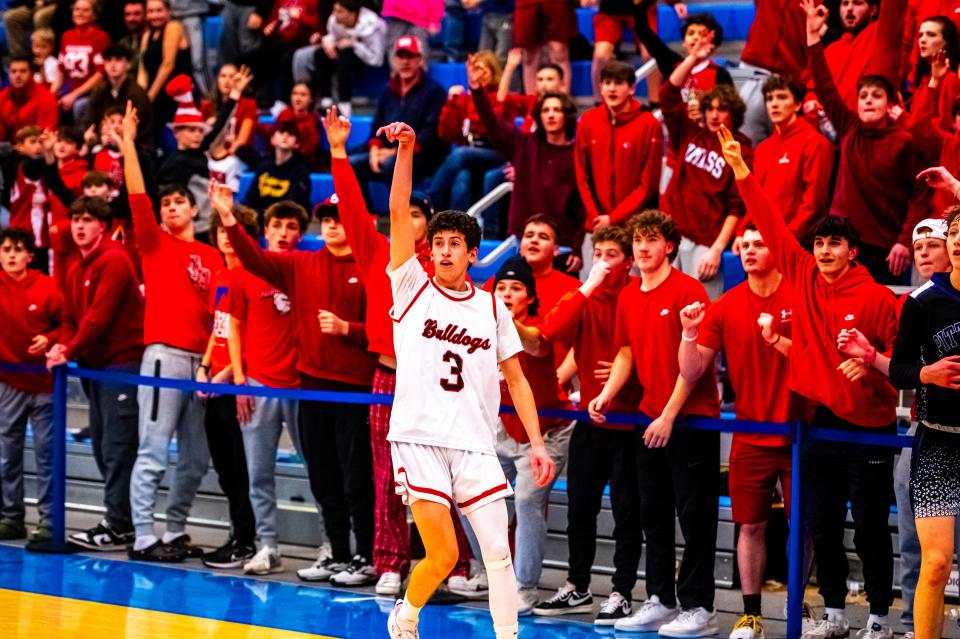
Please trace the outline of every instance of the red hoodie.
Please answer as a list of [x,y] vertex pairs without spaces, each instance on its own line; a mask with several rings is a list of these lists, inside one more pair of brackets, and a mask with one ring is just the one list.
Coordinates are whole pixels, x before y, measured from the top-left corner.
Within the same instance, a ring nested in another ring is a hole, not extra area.
[[[677,156],[677,165],[663,198],[662,209],[674,218],[683,236],[700,245],[710,246],[717,238],[728,215],[742,217],[745,211],[742,200],[734,185],[733,171],[727,167],[717,135],[689,119],[678,87],[667,81],[661,88],[662,112],[668,129],[671,145]],[[747,163],[752,164],[752,150],[749,139],[738,132],[733,134],[740,142]]]
[[815,222],[825,215],[829,204],[830,187],[834,158],[833,145],[805,119],[798,117],[794,122],[782,128],[775,127],[773,134],[757,146],[754,158],[754,171],[761,184],[772,200],[779,203],[790,231],[798,238],[803,238]]
[[105,237],[92,252],[72,265],[67,277],[66,302],[63,330],[60,341],[67,345],[66,358],[81,360],[84,364],[94,368],[101,368],[140,360],[143,352],[144,304],[133,267],[126,252]]
[[888,119],[878,127],[863,126],[856,111],[851,111],[842,100],[825,61],[822,45],[808,47],[811,69],[820,99],[838,133],[840,150],[837,178],[831,213],[850,218],[860,232],[863,243],[888,250],[895,243],[911,247],[913,226],[925,217],[930,195],[928,188],[914,178],[926,166],[909,132],[903,127]]
[[[394,358],[393,324],[388,313],[393,304],[392,289],[386,269],[390,261],[389,244],[386,237],[376,231],[373,217],[368,214],[359,183],[347,158],[331,158],[331,168],[336,192],[339,199],[338,208],[346,237],[355,258],[366,293],[366,328],[369,350],[374,353]],[[418,260],[428,275],[433,276],[434,270],[429,243],[423,242],[416,247]]]
[[824,405],[841,419],[866,427],[884,427],[895,421],[897,394],[885,376],[872,367],[860,381],[850,382],[838,368],[847,358],[837,350],[836,339],[841,329],[858,328],[880,352],[888,352],[897,334],[896,301],[889,289],[876,283],[864,267],[856,264],[844,275],[830,284],[820,274],[815,258],[804,250],[788,230],[778,209],[752,175],[737,183],[752,218],[777,260],[781,272],[794,291],[790,384],[793,390]]
[[27,125],[37,125],[43,129],[56,130],[59,120],[59,109],[56,97],[48,88],[35,84],[31,79],[26,86],[18,90],[8,87],[0,91],[0,142],[13,142],[17,131]]
[[619,114],[613,116],[607,106],[601,105],[585,112],[578,123],[575,141],[575,163],[577,182],[586,210],[585,230],[592,231],[598,215],[609,215],[612,224],[621,224],[634,214],[656,205],[662,165],[663,137],[661,125],[651,114],[642,110],[639,102],[632,98]]
[[800,78],[806,66],[806,47],[805,43],[806,23],[805,15],[799,4],[793,0],[755,0],[756,12],[741,57],[744,62],[795,79]]
[[[18,281],[13,279],[4,271],[0,270],[0,315],[3,319],[3,336],[0,340],[0,362],[39,365],[45,364],[45,354],[30,355],[27,351],[36,335],[45,335],[51,346],[60,340],[63,306],[63,298],[54,280],[38,271],[29,269],[24,278]],[[0,382],[22,391],[30,393],[52,393],[52,377],[47,374],[28,374],[16,372],[0,372]]]
[[935,16],[946,16],[960,29],[960,0],[909,0],[903,24],[903,36],[901,50],[900,72],[902,78],[912,78],[914,68],[918,60],[918,49],[916,45],[918,37],[919,28],[924,19]]
[[[465,145],[471,141],[486,142],[487,134],[470,94],[465,92],[458,95],[449,97],[441,110],[437,127],[439,137],[456,145]],[[513,122],[515,117],[527,115],[528,101],[525,96],[508,95],[504,101],[497,100],[497,88],[493,87],[486,91],[497,115],[507,121]]]
[[[940,83],[938,103],[934,103],[934,111],[924,116],[936,121],[940,129],[948,133],[954,132],[953,104],[960,96],[960,79],[956,72],[949,72],[942,79]],[[929,84],[930,76],[926,75],[921,81],[907,107],[910,113],[909,117],[904,120],[909,126],[913,118],[921,117],[916,114],[917,104],[923,94],[930,91]]]
[[[313,378],[370,387],[376,361],[366,348],[367,342],[363,320],[366,310],[366,298],[357,265],[352,255],[336,257],[325,248],[315,252],[297,250],[289,253],[273,253],[262,250],[256,241],[248,235],[240,224],[227,228],[228,237],[243,265],[247,271],[288,294],[293,312],[298,351],[297,370]],[[317,315],[320,310],[330,311],[349,324],[348,334],[344,336],[326,334],[320,331]]]
[[[599,366],[600,361],[613,362],[619,349],[613,338],[615,328],[617,303],[620,293],[630,280],[625,271],[618,280],[612,273],[608,278],[615,281],[605,281],[587,298],[577,289],[571,290],[547,313],[543,320],[542,333],[553,341],[573,345],[575,361],[580,372],[580,407],[586,407],[602,390],[604,382],[597,380],[593,373]],[[636,412],[642,397],[642,390],[633,371],[630,379],[614,399],[609,410],[613,412]],[[635,426],[605,423],[596,426],[618,430],[633,430]]]
[[[910,131],[916,144],[924,156],[928,164],[943,166],[955,176],[960,170],[960,132],[947,133],[935,125],[934,114],[939,101],[940,88],[934,89],[928,88],[915,96],[910,124]],[[948,207],[956,205],[957,201],[953,194],[938,189],[933,192],[923,218],[939,218]]]
[[317,118],[314,113],[296,113],[291,108],[287,108],[280,113],[277,119],[277,125],[289,122],[294,124],[298,129],[301,135],[298,149],[301,154],[308,157],[312,157],[316,152],[320,143],[320,133]]

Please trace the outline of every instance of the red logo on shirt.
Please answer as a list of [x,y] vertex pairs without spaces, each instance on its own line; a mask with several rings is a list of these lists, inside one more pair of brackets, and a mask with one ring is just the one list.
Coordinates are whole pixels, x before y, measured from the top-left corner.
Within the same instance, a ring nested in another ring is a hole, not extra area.
[[455,324],[451,324],[442,329],[438,329],[438,322],[431,319],[426,319],[422,334],[424,337],[449,342],[453,344],[460,344],[468,346],[467,353],[472,354],[479,348],[486,350],[490,349],[491,344],[489,339],[469,336],[466,328],[461,328]]
[[200,256],[196,255],[189,255],[188,275],[192,283],[201,290],[207,290],[210,285],[212,277],[212,273],[210,269],[203,267]]

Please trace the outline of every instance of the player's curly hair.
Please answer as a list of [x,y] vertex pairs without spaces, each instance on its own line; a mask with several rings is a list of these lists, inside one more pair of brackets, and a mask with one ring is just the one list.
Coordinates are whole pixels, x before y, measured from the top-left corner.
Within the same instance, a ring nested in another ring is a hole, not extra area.
[[717,100],[718,108],[722,111],[730,112],[734,131],[739,130],[744,121],[746,105],[734,86],[729,84],[718,84],[701,98],[702,110],[706,110],[712,104],[713,100]]
[[[249,236],[255,239],[259,238],[260,232],[259,233],[258,214],[254,209],[240,204],[235,204],[233,210],[234,216],[238,224],[243,227]],[[215,213],[211,215],[210,242],[216,247],[217,245],[217,231],[223,226],[219,215]]]
[[482,234],[478,221],[474,217],[467,215],[464,211],[448,210],[440,213],[433,217],[427,226],[427,236],[428,242],[432,243],[433,237],[438,233],[445,231],[458,232],[462,234],[467,244],[468,250],[479,247]]
[[626,229],[631,238],[641,237],[650,238],[660,236],[673,244],[673,249],[668,256],[669,261],[673,261],[678,254],[681,240],[681,234],[673,218],[669,215],[657,209],[648,209],[632,217],[627,221]]

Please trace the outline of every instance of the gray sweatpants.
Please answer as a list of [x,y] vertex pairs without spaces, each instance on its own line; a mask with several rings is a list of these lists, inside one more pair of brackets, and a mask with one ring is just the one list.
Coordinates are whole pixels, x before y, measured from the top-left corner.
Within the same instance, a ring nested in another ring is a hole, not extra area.
[[[710,247],[696,244],[687,238],[682,238],[677,256],[673,263],[675,268],[692,277],[697,278],[698,265],[702,256],[708,251]],[[723,264],[721,259],[720,266],[715,276],[709,280],[700,282],[705,288],[709,298],[712,301],[718,298],[723,292]]]
[[[131,478],[130,495],[133,524],[138,537],[154,535],[154,511],[157,491],[167,468],[169,459],[169,445],[175,434],[177,439],[177,457],[176,470],[169,492],[166,511],[168,532],[176,533],[184,531],[191,506],[201,480],[209,468],[210,458],[204,427],[204,402],[193,393],[170,389],[140,386],[138,392],[139,414],[139,447]],[[143,376],[193,380],[202,355],[161,344],[151,344],[145,350],[140,371]]]
[[32,427],[39,497],[38,502],[40,524],[50,524],[53,494],[52,472],[53,466],[52,433],[53,404],[52,393],[29,393],[0,382],[0,484],[2,488],[0,504],[0,521],[22,523],[25,516],[23,473],[23,464],[26,428],[28,420]]
[[[276,455],[283,424],[287,424],[296,448],[300,452],[299,441],[295,434],[298,422],[298,401],[294,400],[262,397],[255,397],[256,407],[250,422],[242,427],[249,482],[249,495],[256,521],[256,532],[261,544],[275,547],[278,543],[277,524],[277,503],[275,485]],[[258,387],[264,386],[252,378],[248,378],[248,385]]]

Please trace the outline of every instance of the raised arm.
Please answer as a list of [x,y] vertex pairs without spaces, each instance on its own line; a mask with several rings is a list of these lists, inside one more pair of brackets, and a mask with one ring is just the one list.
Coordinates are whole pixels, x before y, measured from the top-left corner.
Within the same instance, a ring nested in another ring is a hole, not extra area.
[[393,122],[376,133],[384,132],[390,142],[399,142],[389,202],[391,227],[390,259],[390,270],[396,270],[415,255],[415,238],[410,210],[410,198],[412,190],[412,166],[413,152],[416,141],[415,131],[408,125],[401,122]]
[[817,0],[802,0],[801,5],[806,13],[806,29],[808,62],[814,85],[817,98],[824,108],[841,136],[848,130],[859,122],[858,116],[848,108],[839,93],[834,79],[826,60],[820,34],[821,29],[825,23],[829,12],[825,6],[817,4]]
[[121,152],[124,160],[123,165],[125,182],[137,246],[142,253],[151,253],[159,247],[163,233],[156,219],[152,204],[147,194],[136,146],[136,140],[139,122],[136,109],[132,106],[132,102],[128,100],[122,124]]
[[678,352],[678,356],[680,375],[691,382],[698,381],[714,358],[716,351],[698,344],[699,327],[705,317],[706,306],[698,301],[684,307],[680,312],[680,317],[682,328],[682,337]]
[[471,92],[471,96],[480,119],[487,133],[488,139],[493,146],[512,161],[515,149],[515,137],[518,133],[514,124],[506,121],[495,113],[493,106],[488,95],[476,77],[475,64],[472,57],[467,60],[468,75]]

